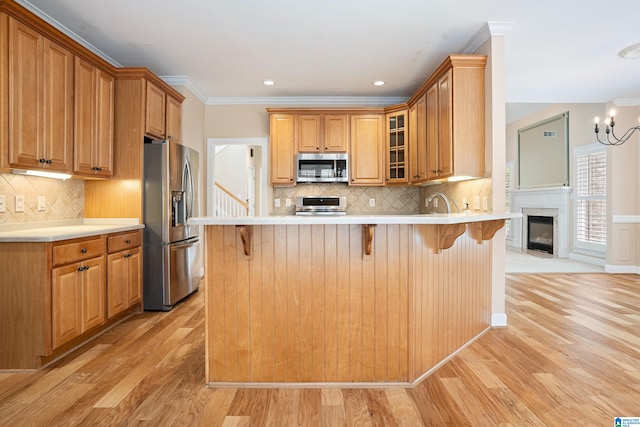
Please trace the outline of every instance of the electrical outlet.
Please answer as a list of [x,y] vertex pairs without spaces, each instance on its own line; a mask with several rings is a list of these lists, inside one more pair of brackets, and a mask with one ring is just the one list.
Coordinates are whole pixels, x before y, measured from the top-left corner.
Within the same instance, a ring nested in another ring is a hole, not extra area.
[[286,198],[285,201],[285,207],[290,207],[291,205],[291,200],[290,198]]
[[482,201],[482,209],[485,211],[489,211],[489,209],[488,196],[483,196]]
[[429,207],[429,203],[427,198],[425,198],[425,208],[428,208]]
[[2,213],[6,212],[6,196],[4,195],[0,195],[0,213]]
[[274,206],[275,208],[279,208],[281,204],[280,205],[280,200],[279,198],[275,198],[274,201]]
[[370,198],[369,201],[369,206],[371,207],[375,207],[375,198]]
[[480,197],[478,196],[474,196],[473,199],[473,206],[474,210],[479,211],[480,209]]
[[433,206],[434,208],[438,208],[438,197],[436,197],[432,199]]
[[24,196],[22,195],[16,195],[15,198],[15,212],[24,212]]

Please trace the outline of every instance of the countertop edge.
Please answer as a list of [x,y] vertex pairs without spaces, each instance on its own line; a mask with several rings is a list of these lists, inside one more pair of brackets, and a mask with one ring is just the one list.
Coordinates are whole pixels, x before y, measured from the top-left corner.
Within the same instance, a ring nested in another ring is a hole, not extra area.
[[[0,243],[35,242],[53,242],[78,238],[143,229],[145,225],[131,219],[124,218],[122,219],[87,219],[65,223],[55,224],[51,222],[33,223],[26,223],[20,224],[12,230],[11,227],[6,225],[0,228]],[[25,227],[26,224],[31,224],[30,228]]]
[[249,217],[197,217],[189,219],[189,224],[194,225],[312,225],[316,224],[320,225],[345,224],[343,225],[366,224],[378,225],[387,224],[454,224],[489,221],[494,220],[518,218],[522,217],[522,213],[486,213],[482,214],[425,214],[403,215],[355,215],[333,216],[298,216],[294,215]]

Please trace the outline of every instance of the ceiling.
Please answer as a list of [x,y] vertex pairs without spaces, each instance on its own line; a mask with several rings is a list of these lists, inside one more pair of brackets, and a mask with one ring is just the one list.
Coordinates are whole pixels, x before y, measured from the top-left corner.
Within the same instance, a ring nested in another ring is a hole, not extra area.
[[[598,103],[621,99],[640,99],[640,60],[624,60],[616,53],[628,45],[640,42],[638,22],[639,0],[611,0],[605,3],[588,0],[539,0],[535,2],[508,0],[369,0],[108,0],[16,0],[21,4],[58,23],[106,55],[114,64],[124,66],[144,66],[160,76],[183,76],[202,99],[211,102],[223,97],[409,97],[449,53],[469,53],[481,34],[489,35],[487,22],[508,23],[505,37],[506,59],[505,74],[507,103]],[[269,88],[261,82],[270,78],[277,83]],[[372,86],[373,80],[384,80],[386,84],[380,87]]]

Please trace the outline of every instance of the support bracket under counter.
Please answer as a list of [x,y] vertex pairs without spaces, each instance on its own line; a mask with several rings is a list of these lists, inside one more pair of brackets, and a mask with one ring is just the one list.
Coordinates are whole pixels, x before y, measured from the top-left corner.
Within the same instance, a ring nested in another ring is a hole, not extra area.
[[236,228],[239,232],[243,247],[244,254],[247,256],[251,255],[251,236],[252,226],[246,225],[237,225]]
[[375,224],[363,224],[364,250],[365,255],[370,255],[372,250],[372,243],[374,235],[374,230],[376,226]]

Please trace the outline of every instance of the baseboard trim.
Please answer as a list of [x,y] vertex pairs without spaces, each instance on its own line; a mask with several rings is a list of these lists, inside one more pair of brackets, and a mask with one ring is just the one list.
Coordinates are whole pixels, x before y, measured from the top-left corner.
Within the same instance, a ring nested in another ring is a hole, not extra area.
[[498,328],[507,327],[507,315],[504,313],[498,313],[496,314],[492,314],[491,322],[491,326],[494,328]]
[[617,265],[605,264],[605,272],[612,274],[640,274],[640,267],[634,266],[621,265]]

